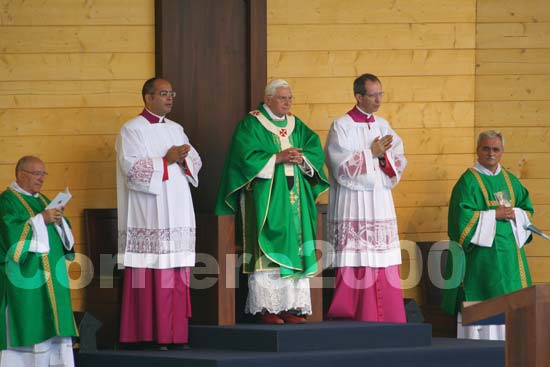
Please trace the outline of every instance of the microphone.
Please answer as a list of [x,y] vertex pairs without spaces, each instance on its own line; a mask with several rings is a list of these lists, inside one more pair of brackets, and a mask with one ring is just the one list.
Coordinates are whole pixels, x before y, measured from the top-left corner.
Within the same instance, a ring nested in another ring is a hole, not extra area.
[[550,236],[546,234],[536,227],[531,223],[527,223],[523,225],[524,229],[528,230],[548,240],[550,240]]

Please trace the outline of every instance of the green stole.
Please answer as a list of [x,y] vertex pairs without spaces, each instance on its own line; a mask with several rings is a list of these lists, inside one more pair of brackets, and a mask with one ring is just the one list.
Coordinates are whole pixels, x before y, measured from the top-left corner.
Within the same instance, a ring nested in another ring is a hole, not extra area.
[[[66,257],[64,246],[53,224],[47,224],[50,249],[48,254],[28,252],[32,236],[32,231],[29,219],[44,210],[49,201],[41,194],[36,198],[29,195],[24,195],[12,189],[7,189],[0,197],[0,223],[2,266],[2,282],[5,283],[2,295],[2,306],[9,305],[10,340],[13,347],[33,345],[55,336],[72,336],[77,335],[72,309],[69,287],[69,281],[65,260],[75,257],[71,251]],[[5,335],[0,337],[0,348],[5,349]],[[5,318],[1,318],[0,326],[5,326]]]
[[[319,137],[295,116],[293,131],[284,130],[287,121],[280,123],[271,120],[261,105],[258,111],[253,111],[239,123],[233,136],[226,160],[217,200],[216,215],[236,214],[237,230],[237,237],[242,246],[245,257],[245,273],[279,268],[281,277],[293,277],[312,276],[317,270],[315,251],[315,235],[317,215],[315,201],[320,194],[328,189],[328,182],[322,170],[324,159]],[[282,134],[288,133],[290,143],[294,147],[300,147],[314,169],[314,177],[306,177],[296,165],[292,167],[294,186],[289,190],[284,164],[276,164],[272,179],[256,178],[273,155],[281,151],[281,140],[279,136],[265,128],[259,120],[267,120]]]
[[494,193],[502,191],[508,192],[512,206],[524,209],[531,217],[533,209],[528,192],[515,176],[503,168],[499,174],[494,176],[480,174],[473,168],[465,172],[454,187],[451,198],[448,217],[448,235],[451,240],[449,256],[445,273],[445,288],[443,292],[442,308],[450,314],[458,312],[463,301],[481,301],[508,293],[531,285],[531,279],[524,249],[517,246],[512,227],[510,222],[497,220],[495,238],[491,248],[476,246],[470,242],[477,228],[481,211],[496,209],[500,204],[494,199]]

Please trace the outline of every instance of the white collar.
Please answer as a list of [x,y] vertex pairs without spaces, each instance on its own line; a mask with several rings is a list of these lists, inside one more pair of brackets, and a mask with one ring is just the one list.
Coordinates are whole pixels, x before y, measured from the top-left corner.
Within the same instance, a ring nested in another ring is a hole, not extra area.
[[499,163],[495,172],[496,173],[494,173],[482,165],[478,162],[476,162],[475,166],[474,164],[474,169],[481,173],[485,175],[491,176],[495,176],[499,174],[501,171],[501,167]]
[[365,111],[361,109],[358,105],[356,105],[357,109],[368,117],[369,117],[374,114],[366,112]]
[[284,121],[286,118],[286,116],[280,117],[275,115],[272,111],[268,106],[268,105],[264,103],[263,106],[263,107],[269,115],[272,120],[279,121]]
[[28,196],[32,196],[36,198],[38,198],[39,194],[40,193],[32,194],[20,187],[16,181],[14,181],[10,184],[10,188],[20,193]]

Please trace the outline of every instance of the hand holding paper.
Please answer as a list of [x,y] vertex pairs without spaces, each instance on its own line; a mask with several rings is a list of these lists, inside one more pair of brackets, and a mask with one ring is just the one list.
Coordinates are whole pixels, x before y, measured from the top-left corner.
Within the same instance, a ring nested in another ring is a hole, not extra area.
[[46,208],[47,209],[60,209],[64,207],[72,197],[72,196],[69,191],[68,187],[67,187],[64,192],[59,192]]

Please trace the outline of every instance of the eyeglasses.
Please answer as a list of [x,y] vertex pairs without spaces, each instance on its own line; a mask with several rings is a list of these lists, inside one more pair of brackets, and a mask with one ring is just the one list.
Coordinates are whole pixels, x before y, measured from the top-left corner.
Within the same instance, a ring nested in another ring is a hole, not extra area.
[[367,97],[373,99],[377,97],[380,98],[384,97],[385,92],[378,92],[380,93],[365,94]]
[[[175,98],[176,96],[176,92],[174,91],[161,90],[158,94],[162,97],[170,97]],[[153,96],[156,93],[152,93]]]
[[48,175],[48,173],[44,171],[32,171],[24,170],[25,169],[21,170],[32,175],[36,177],[47,177]]

